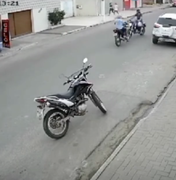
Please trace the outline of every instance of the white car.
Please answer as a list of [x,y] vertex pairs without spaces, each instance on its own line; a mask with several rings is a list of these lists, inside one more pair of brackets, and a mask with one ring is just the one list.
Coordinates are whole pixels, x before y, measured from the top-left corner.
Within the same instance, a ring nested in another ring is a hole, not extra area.
[[176,1],[173,1],[171,5],[172,7],[176,7]]
[[157,44],[159,40],[169,41],[173,41],[176,42],[176,14],[174,13],[167,13],[165,14],[161,16],[160,15],[157,21],[154,25],[153,32],[152,31],[153,36],[152,40],[153,44]]

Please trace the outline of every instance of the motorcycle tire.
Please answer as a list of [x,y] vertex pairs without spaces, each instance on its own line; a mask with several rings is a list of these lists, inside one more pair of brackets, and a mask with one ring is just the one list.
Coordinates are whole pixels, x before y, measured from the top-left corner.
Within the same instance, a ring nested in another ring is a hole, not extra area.
[[93,91],[91,95],[92,96],[92,100],[93,100],[95,105],[99,108],[102,113],[105,114],[107,113],[107,111],[104,105],[96,93]]
[[140,34],[141,36],[145,34],[145,27],[143,27]]
[[59,139],[63,138],[66,134],[69,128],[69,121],[66,121],[65,124],[64,130],[59,134],[57,135],[52,133],[49,128],[48,125],[50,117],[54,114],[56,114],[60,116],[61,118],[65,118],[66,116],[66,114],[62,111],[58,109],[51,109],[53,110],[49,110],[44,117],[43,122],[43,128],[45,132],[50,138],[55,139]]
[[121,45],[121,39],[119,37],[115,37],[115,45],[118,47],[122,46]]
[[132,37],[132,30],[130,28],[128,31],[129,39]]

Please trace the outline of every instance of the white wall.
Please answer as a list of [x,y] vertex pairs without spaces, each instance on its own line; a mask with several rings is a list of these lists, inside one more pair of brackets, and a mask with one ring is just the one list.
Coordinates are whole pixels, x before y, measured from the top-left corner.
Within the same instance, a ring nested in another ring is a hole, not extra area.
[[[76,15],[79,16],[98,16],[96,15],[101,14],[101,0],[74,0],[77,2],[74,4],[79,5],[83,6],[82,7],[82,9],[76,9]],[[109,3],[111,2],[114,3],[112,4],[117,3],[119,7],[119,10],[122,10],[123,8],[123,0],[105,0],[105,11],[107,15],[109,12]]]
[[139,0],[138,5],[138,7],[142,7],[142,0]]
[[33,28],[33,32],[36,32],[34,33],[39,32],[45,30],[49,28],[48,15],[48,13],[46,8],[35,8],[37,9],[33,9],[32,12],[32,16]]
[[[0,9],[0,14],[3,20],[8,18],[8,13],[16,12],[30,9],[32,12],[31,17],[33,25],[33,32],[38,32],[49,28],[50,26],[48,19],[48,12],[51,11],[49,12],[53,11],[54,8],[59,8],[60,10],[61,0],[19,0],[19,6],[1,6]],[[64,7],[63,5],[63,10],[67,11],[66,17],[74,16],[73,15],[73,0],[62,0],[66,2],[68,1],[68,3],[65,3]],[[71,7],[72,5],[72,9]]]
[[8,14],[2,14],[1,16],[1,20],[6,19],[8,19]]
[[98,7],[97,9],[97,4],[96,0],[76,0],[76,5],[78,5],[82,6],[82,9],[76,9],[76,15],[79,16],[96,16],[98,12],[97,13]]
[[19,0],[18,3],[19,1],[19,6],[2,6],[0,7],[1,11],[0,9],[0,14],[4,14],[12,12],[20,11],[30,9],[44,8],[47,7],[47,10],[52,10],[54,8],[59,8],[60,6],[60,0]]
[[74,13],[73,12],[74,9],[73,4],[73,0],[66,0],[68,1],[62,0],[64,1],[61,0],[60,5],[60,9],[65,11],[66,15],[65,14],[65,18],[70,17],[72,17]]

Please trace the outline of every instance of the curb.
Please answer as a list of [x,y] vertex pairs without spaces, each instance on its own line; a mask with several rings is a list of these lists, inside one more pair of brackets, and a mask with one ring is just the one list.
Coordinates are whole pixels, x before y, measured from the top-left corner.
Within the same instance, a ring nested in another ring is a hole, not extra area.
[[63,36],[77,32],[83,30],[87,28],[85,25],[84,27],[83,27],[73,30],[66,32],[64,32],[60,35]]
[[108,158],[96,172],[92,177],[90,180],[98,180],[98,179],[101,175],[106,169],[109,165],[116,157],[124,147],[131,138],[135,133],[148,118],[155,112],[157,108],[167,95],[170,90],[175,82],[175,77],[173,77],[170,82],[169,82],[166,90],[161,96],[161,98],[157,98],[157,99],[154,104],[156,105],[152,108],[152,109],[149,114],[141,119],[140,120],[134,127],[130,132],[116,148]]
[[61,25],[52,26],[47,30],[50,30],[55,29],[61,27],[66,26],[63,24],[59,24]]
[[[114,21],[114,19],[112,20],[108,20],[110,21],[103,22],[88,26],[86,26],[76,29],[66,32],[61,33],[60,37],[63,36],[64,36],[78,32],[84,30],[88,28],[99,26],[101,25],[110,23]],[[31,47],[37,44],[39,42],[35,42],[35,43],[30,44],[21,48],[19,48],[16,50],[15,51],[15,52],[30,48]],[[165,9],[170,8],[170,6],[165,6],[167,7],[163,7],[156,9],[151,10],[141,13],[144,14],[151,13],[156,10]],[[1,54],[0,55],[0,59],[5,59],[3,58],[9,57],[8,54],[12,54],[10,52],[9,53]],[[56,29],[54,28],[65,26],[62,24],[58,26],[50,27],[50,29]],[[127,19],[132,17],[135,15],[131,15],[129,16],[128,16],[124,19]],[[20,40],[20,37],[15,38],[17,39],[19,38]],[[30,33],[29,35],[25,35],[27,36],[31,35]]]
[[[62,33],[61,37],[62,36],[63,36],[77,32],[88,28],[94,27],[105,24],[115,21],[113,20],[109,20],[109,21],[98,23],[93,25],[87,26],[80,28],[70,31]],[[126,17],[125,19],[131,17],[133,16],[128,16],[130,17]]]
[[17,48],[14,52],[15,52],[15,53],[7,52],[2,54],[1,52],[0,54],[0,60],[2,60],[11,56],[13,56],[16,52],[30,48],[36,45],[37,44],[39,43],[37,42],[33,42],[35,43],[31,43],[26,45],[22,47]]
[[30,47],[34,46],[39,42],[33,42],[35,43],[31,43],[16,50],[19,51],[30,48]]
[[[60,35],[63,36],[75,33],[76,32],[84,30],[88,28],[94,27],[105,24],[115,21],[113,20],[108,20],[110,21],[103,22],[88,26],[83,27],[73,30],[66,32],[64,32]],[[142,14],[146,14],[151,13],[156,10],[165,9],[169,8],[169,6],[164,7],[160,8],[147,11],[142,13]],[[132,17],[135,15],[131,15],[129,16],[128,16],[124,19],[127,19]]]

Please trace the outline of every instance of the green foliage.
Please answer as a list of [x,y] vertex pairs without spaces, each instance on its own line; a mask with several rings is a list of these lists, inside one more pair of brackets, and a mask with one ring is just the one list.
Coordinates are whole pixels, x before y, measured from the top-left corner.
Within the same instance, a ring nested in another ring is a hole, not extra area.
[[53,12],[49,12],[48,15],[48,19],[51,25],[54,25],[61,24],[61,21],[64,19],[65,13],[64,11],[59,11],[58,8],[55,8]]

